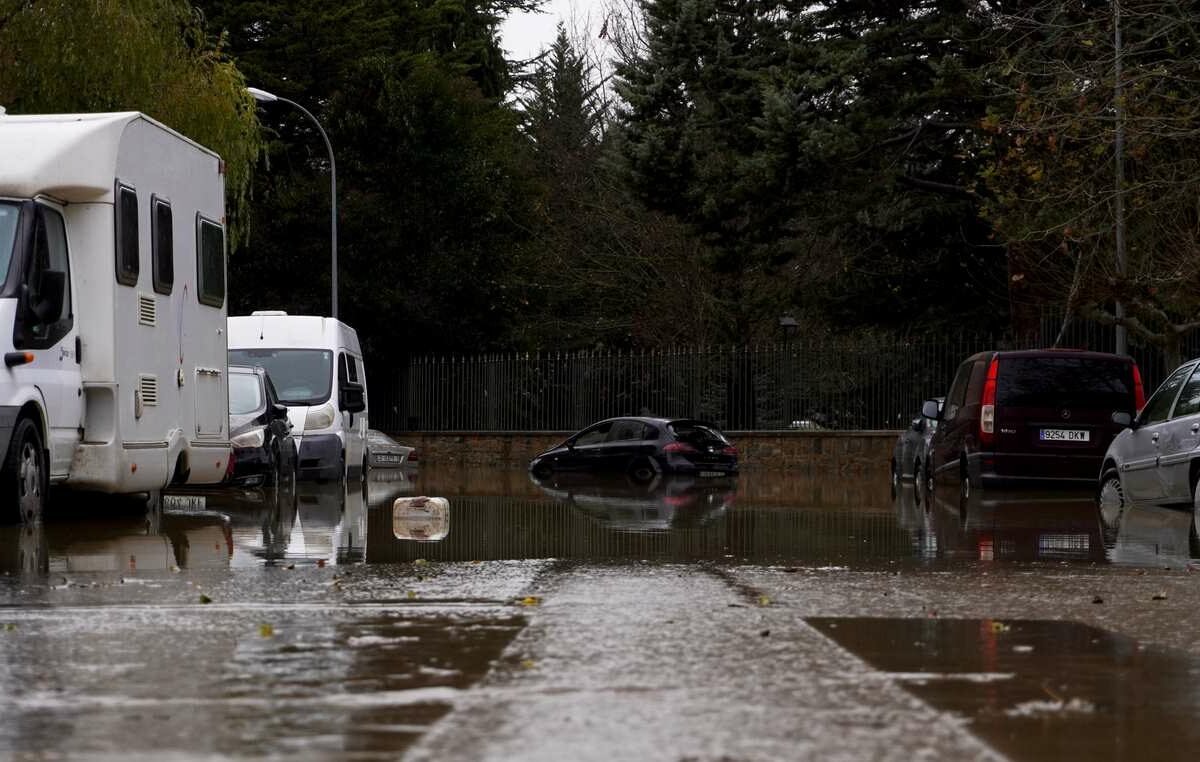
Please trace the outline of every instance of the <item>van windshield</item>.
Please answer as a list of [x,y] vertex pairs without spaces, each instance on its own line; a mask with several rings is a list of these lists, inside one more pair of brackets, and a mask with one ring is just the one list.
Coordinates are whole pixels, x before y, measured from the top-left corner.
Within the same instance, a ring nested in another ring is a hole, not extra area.
[[1019,357],[1000,359],[997,377],[996,406],[1030,407],[1089,408],[1133,412],[1135,404],[1131,363],[1122,361],[1075,357]]
[[293,406],[322,404],[329,399],[332,385],[333,353],[328,350],[306,349],[255,349],[229,349],[229,364],[261,367],[267,371],[275,387],[280,403]]
[[20,205],[9,202],[0,202],[0,285],[6,279],[14,248],[20,212]]

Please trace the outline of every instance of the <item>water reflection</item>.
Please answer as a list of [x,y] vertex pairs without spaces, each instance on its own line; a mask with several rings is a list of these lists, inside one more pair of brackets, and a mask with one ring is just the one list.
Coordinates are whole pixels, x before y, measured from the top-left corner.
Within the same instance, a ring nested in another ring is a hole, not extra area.
[[924,560],[947,559],[982,561],[1069,561],[1108,562],[1121,565],[1187,568],[1200,548],[1191,511],[1148,505],[1118,507],[1098,505],[1094,498],[1067,493],[1017,491],[976,494],[966,501],[948,500],[938,494],[930,504],[922,504],[910,489],[901,489],[894,498],[894,509],[898,524],[910,534],[913,553]]
[[534,481],[548,497],[584,513],[610,528],[619,531],[649,532],[701,527],[717,521],[733,504],[736,492],[737,480],[727,478],[702,479],[686,476],[661,476],[647,483],[640,483],[623,475],[601,476],[565,473],[560,473]]
[[821,618],[805,621],[931,705],[963,718],[969,729],[1014,759],[1184,759],[1193,757],[1200,730],[1194,720],[1200,706],[1194,682],[1200,663],[1187,655],[1146,646],[1128,637],[1077,623],[1063,621]]

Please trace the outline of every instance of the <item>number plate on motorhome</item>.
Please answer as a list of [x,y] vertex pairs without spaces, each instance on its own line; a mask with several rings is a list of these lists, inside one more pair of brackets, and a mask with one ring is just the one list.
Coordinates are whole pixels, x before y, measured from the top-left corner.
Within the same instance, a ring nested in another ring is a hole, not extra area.
[[206,496],[202,495],[162,495],[163,505],[164,509],[181,510],[205,510],[206,506]]
[[1040,430],[1040,440],[1045,441],[1086,442],[1090,442],[1090,432],[1086,430],[1044,429]]

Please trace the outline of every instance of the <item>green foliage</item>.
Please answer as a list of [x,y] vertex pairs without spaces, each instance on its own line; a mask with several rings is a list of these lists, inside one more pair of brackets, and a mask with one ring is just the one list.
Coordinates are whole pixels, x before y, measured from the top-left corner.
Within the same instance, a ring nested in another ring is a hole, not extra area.
[[[141,111],[219,153],[226,162],[228,203],[235,220],[244,218],[248,203],[252,169],[260,149],[259,128],[253,101],[245,92],[245,83],[236,65],[208,37],[201,17],[184,0],[5,0],[0,6],[0,102],[13,113],[47,113]],[[234,224],[230,242],[239,240],[241,227]]]
[[627,104],[621,116],[631,180],[646,202],[691,223],[715,248],[714,270],[723,276],[724,300],[732,315],[731,339],[773,329],[778,314],[796,311],[817,322],[841,325],[959,323],[968,315],[989,329],[1003,313],[1002,254],[989,244],[974,188],[976,126],[985,104],[975,69],[985,53],[970,2],[912,2],[841,0],[786,10],[752,0],[658,0],[645,4],[648,44],[643,55],[621,67],[618,91]]

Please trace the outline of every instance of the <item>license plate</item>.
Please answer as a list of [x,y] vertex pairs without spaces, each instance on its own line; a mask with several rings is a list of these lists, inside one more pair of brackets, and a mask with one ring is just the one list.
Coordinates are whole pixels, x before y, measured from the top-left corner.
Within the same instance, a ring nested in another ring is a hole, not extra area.
[[705,478],[719,477],[726,476],[726,472],[720,471],[700,471],[698,476]]
[[164,508],[179,510],[204,510],[206,507],[206,496],[202,495],[162,495]]
[[1040,440],[1045,441],[1086,442],[1090,442],[1090,432],[1086,430],[1044,429],[1040,430]]

